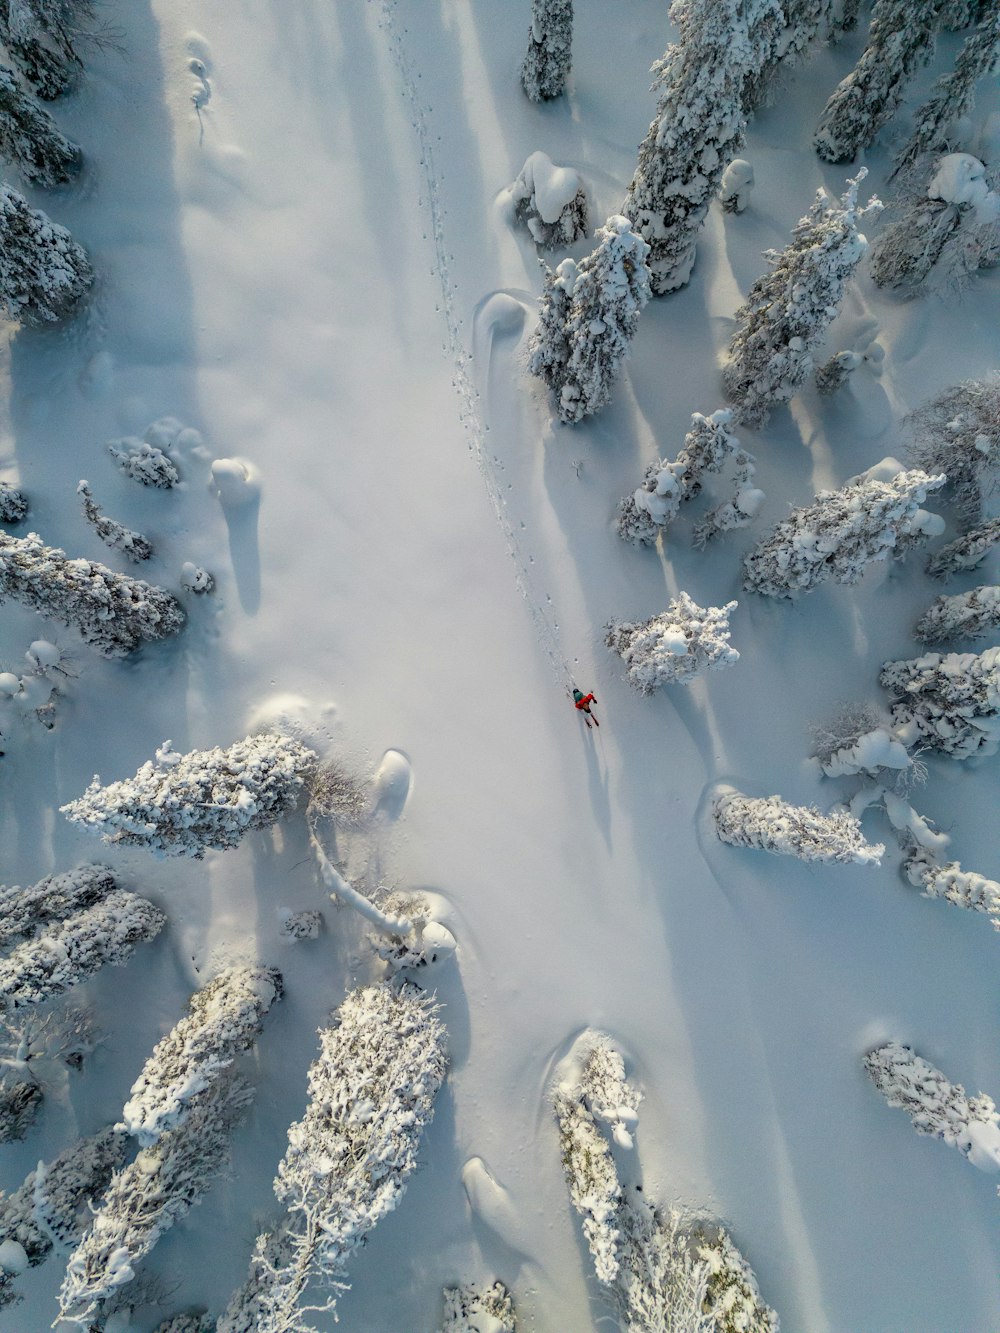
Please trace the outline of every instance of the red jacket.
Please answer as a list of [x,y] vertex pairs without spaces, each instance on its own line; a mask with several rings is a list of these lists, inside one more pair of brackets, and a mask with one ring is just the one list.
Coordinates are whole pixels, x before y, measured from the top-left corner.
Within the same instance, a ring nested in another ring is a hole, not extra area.
[[575,707],[578,709],[589,712],[589,706],[592,701],[596,701],[596,696],[592,693],[588,693],[579,700],[575,701]]

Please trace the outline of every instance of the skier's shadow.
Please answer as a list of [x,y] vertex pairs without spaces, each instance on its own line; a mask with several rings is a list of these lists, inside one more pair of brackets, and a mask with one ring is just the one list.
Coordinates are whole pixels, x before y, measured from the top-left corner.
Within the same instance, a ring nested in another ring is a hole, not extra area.
[[581,741],[587,757],[588,783],[594,823],[600,830],[609,850],[611,846],[610,803],[608,788],[608,767],[603,755],[603,745],[600,739],[600,729],[593,728],[588,732],[584,725],[581,729]]

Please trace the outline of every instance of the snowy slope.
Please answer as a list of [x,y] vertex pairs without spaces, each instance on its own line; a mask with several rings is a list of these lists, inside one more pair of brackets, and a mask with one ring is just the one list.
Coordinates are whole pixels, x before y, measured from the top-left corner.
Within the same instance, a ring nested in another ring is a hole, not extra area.
[[[614,405],[587,425],[561,428],[522,363],[540,281],[533,248],[507,224],[502,192],[536,148],[583,174],[597,223],[619,206],[654,105],[646,72],[670,39],[664,4],[578,0],[571,94],[553,106],[530,105],[516,82],[528,23],[520,2],[159,0],[114,7],[122,50],[93,56],[86,83],[56,114],[89,156],[80,188],[38,201],[88,246],[103,277],[91,310],[64,332],[19,333],[11,345],[2,476],[21,480],[32,501],[31,527],[72,554],[106,555],[80,515],[74,485],[84,475],[107,510],[157,542],[150,577],[176,588],[183,560],[205,564],[219,580],[181,637],[127,665],[103,663],[81,646],[56,731],[5,737],[0,814],[4,880],[26,883],[100,852],[56,812],[91,779],[127,776],[169,735],[178,750],[231,742],[264,716],[300,717],[319,742],[365,769],[396,749],[411,765],[406,805],[345,849],[353,865],[443,895],[461,952],[438,976],[453,1068],[404,1203],[370,1239],[339,1308],[344,1333],[437,1329],[443,1283],[497,1275],[513,1287],[523,1328],[545,1333],[592,1328],[605,1316],[566,1196],[545,1089],[553,1063],[588,1024],[615,1034],[646,1090],[637,1144],[650,1196],[709,1208],[728,1222],[787,1329],[823,1333],[982,1333],[1000,1320],[996,1185],[886,1109],[861,1070],[861,1052],[889,1036],[909,1042],[966,1087],[1000,1096],[994,933],[976,916],[923,900],[899,878],[891,852],[882,868],[801,865],[719,845],[706,819],[713,783],[829,805],[842,789],[808,764],[809,726],[841,699],[877,698],[880,663],[917,653],[910,627],[937,592],[915,560],[785,607],[744,596],[732,622],[738,666],[703,683],[643,700],[628,689],[602,640],[606,620],[652,616],[681,587],[703,605],[739,597],[739,558],[765,524],[901,447],[898,418],[943,386],[996,366],[998,272],[983,274],[960,304],[899,303],[860,279],[845,314],[876,313],[887,355],[880,381],[863,368],[834,400],[805,393],[760,432],[742,432],[768,499],[757,527],[694,552],[685,515],[661,554],[624,547],[612,528],[613,509],[655,456],[676,454],[691,414],[722,405],[718,368],[739,299],[823,183],[839,194],[848,171],[819,164],[808,141],[822,102],[861,49],[858,35],[802,67],[752,127],[747,150],[758,180],[746,215],[711,213],[691,286],[648,307]],[[316,1026],[369,969],[354,918],[329,907],[322,939],[289,947],[278,939],[278,909],[325,905],[300,818],[203,863],[170,866],[130,852],[109,859],[169,912],[168,935],[86,988],[109,1039],[35,1134],[2,1152],[4,1189],[79,1133],[115,1118],[149,1049],[181,1013],[189,991],[224,959],[257,957],[284,969],[288,994],[268,1019],[253,1066],[259,1101],[235,1143],[233,1175],[159,1245],[148,1266],[169,1290],[164,1309],[136,1316],[141,1331],[188,1304],[219,1306],[242,1277],[290,1120],[301,1115]],[[996,765],[936,762],[916,804],[951,834],[962,864],[996,877]],[[117,474],[103,446],[168,414],[200,432],[205,446],[185,453],[183,493],[143,491]],[[36,1333],[50,1326],[60,1274],[56,1258],[24,1279],[25,1304],[4,1312],[3,1328]],[[210,490],[210,459],[248,459],[260,499],[223,507]],[[470,1212],[460,1172],[477,1155],[508,1192],[508,1206]],[[8,605],[0,625],[5,667],[40,633],[37,618]],[[564,697],[571,680],[597,692],[600,732],[583,730]],[[870,153],[872,191],[882,188],[886,156]]]

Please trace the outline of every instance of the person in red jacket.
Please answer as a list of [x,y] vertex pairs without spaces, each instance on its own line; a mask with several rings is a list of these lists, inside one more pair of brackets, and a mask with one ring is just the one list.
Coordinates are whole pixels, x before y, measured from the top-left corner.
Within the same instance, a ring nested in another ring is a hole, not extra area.
[[599,722],[592,713],[590,706],[592,702],[596,702],[596,695],[592,693],[584,695],[578,688],[574,687],[573,692],[573,698],[576,709],[584,713],[584,719],[589,727],[592,720],[595,726],[599,726]]

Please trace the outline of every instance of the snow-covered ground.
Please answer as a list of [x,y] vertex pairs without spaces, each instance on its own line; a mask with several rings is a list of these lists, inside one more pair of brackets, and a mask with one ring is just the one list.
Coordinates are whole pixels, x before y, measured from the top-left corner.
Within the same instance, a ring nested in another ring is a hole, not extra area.
[[[962,300],[901,302],[861,277],[850,289],[839,328],[876,315],[886,356],[880,379],[865,364],[832,400],[806,390],[759,432],[739,431],[768,498],[755,527],[694,551],[683,514],[660,552],[626,547],[612,526],[615,507],[655,457],[676,455],[691,416],[723,405],[719,369],[741,297],[823,184],[839,196],[852,170],[821,165],[809,143],[822,103],[863,46],[858,33],[799,67],[752,125],[745,151],[757,181],[745,214],[710,213],[690,286],[647,307],[613,406],[583,426],[562,427],[522,365],[541,280],[533,244],[509,225],[507,188],[536,149],[583,175],[596,225],[619,207],[654,106],[647,72],[671,38],[665,3],[577,0],[572,87],[556,104],[534,106],[518,87],[529,6],[513,0],[173,0],[109,5],[121,48],[91,55],[84,85],[55,114],[88,156],[85,180],[66,193],[32,197],[89,249],[101,279],[90,309],[64,331],[17,332],[6,353],[1,474],[28,492],[31,528],[70,553],[114,562],[83,520],[75,485],[85,476],[106,511],[154,540],[149,578],[177,589],[185,560],[216,574],[214,594],[187,598],[184,634],[126,664],[104,662],[63,631],[44,628],[75,659],[55,730],[5,728],[0,815],[4,882],[26,883],[105,853],[57,812],[91,780],[127,777],[169,736],[178,751],[231,743],[266,718],[287,718],[344,761],[387,779],[376,827],[339,848],[354,869],[440,894],[460,951],[434,978],[450,1037],[451,1073],[403,1205],[371,1236],[338,1309],[343,1333],[429,1333],[440,1326],[442,1285],[500,1276],[515,1292],[521,1328],[551,1333],[608,1325],[564,1185],[547,1088],[553,1066],[588,1025],[613,1033],[645,1091],[638,1140],[648,1197],[709,1209],[728,1224],[787,1329],[826,1333],[983,1333],[1000,1325],[1000,1237],[995,1183],[887,1109],[863,1073],[862,1053],[896,1037],[968,1088],[1000,1096],[995,935],[981,917],[924,899],[900,877],[894,849],[881,866],[807,866],[718,843],[708,813],[715,785],[829,807],[846,788],[808,762],[809,728],[842,700],[877,699],[880,664],[919,653],[911,627],[937,593],[920,557],[872,571],[858,589],[824,586],[793,606],[740,593],[740,557],[768,524],[904,446],[899,418],[945,386],[997,367],[999,271],[982,273]],[[136,851],[107,853],[124,880],[167,910],[165,934],[85,988],[107,1040],[26,1141],[0,1149],[5,1190],[79,1134],[116,1119],[146,1056],[199,984],[227,961],[259,959],[284,970],[287,995],[268,1018],[253,1061],[257,1106],[235,1140],[233,1172],[158,1246],[146,1268],[163,1279],[164,1305],[135,1317],[141,1333],[176,1309],[220,1306],[243,1277],[290,1121],[301,1116],[317,1025],[370,970],[355,917],[327,903],[299,816],[203,863],[165,864]],[[702,606],[738,599],[731,633],[741,661],[720,675],[644,699],[630,690],[602,638],[608,619],[648,619],[683,588]],[[996,762],[938,760],[915,803],[951,836],[962,865],[997,876]],[[167,416],[194,430],[180,448],[183,490],[148,492],[122,477],[104,447]],[[26,1299],[2,1317],[11,1333],[42,1333],[54,1319],[61,1264],[54,1258],[20,1280]],[[43,622],[10,604],[0,622],[4,668],[16,668]],[[282,909],[325,908],[321,939],[289,945],[279,937]],[[600,731],[586,731],[565,696],[572,682],[597,691]],[[907,98],[911,108],[960,43],[950,34]],[[244,459],[249,481],[227,486],[212,485],[211,460]],[[888,158],[880,146],[861,194],[882,191]],[[952,588],[996,581],[996,559]],[[997,108],[996,86],[980,95],[976,117]],[[872,814],[865,832],[892,842]]]

